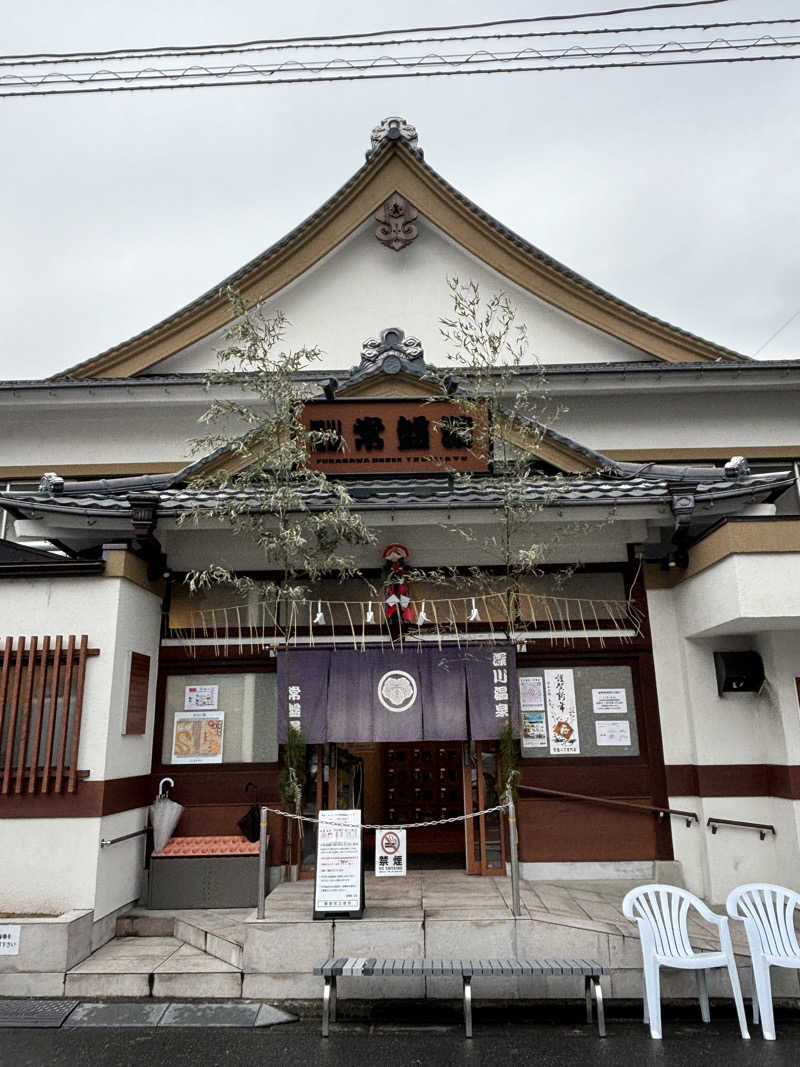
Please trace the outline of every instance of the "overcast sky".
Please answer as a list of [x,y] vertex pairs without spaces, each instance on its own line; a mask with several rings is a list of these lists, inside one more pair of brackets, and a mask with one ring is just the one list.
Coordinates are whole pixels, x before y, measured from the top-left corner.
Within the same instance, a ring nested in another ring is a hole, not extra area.
[[[2,240],[0,244],[0,378],[45,377],[122,341],[170,314],[263,250],[314,210],[362,164],[372,126],[385,115],[402,114],[417,126],[427,161],[454,185],[500,220],[559,260],[638,307],[721,344],[750,355],[800,307],[800,197],[798,190],[800,64],[784,62],[686,68],[482,76],[326,85],[236,88],[0,101]],[[1,53],[202,43],[474,21],[625,6],[597,0],[411,0],[396,8],[366,3],[188,0],[121,3],[36,0],[4,7]],[[619,17],[617,25],[799,16],[794,0],[731,0],[713,7]],[[762,353],[762,358],[800,357],[800,316]]]

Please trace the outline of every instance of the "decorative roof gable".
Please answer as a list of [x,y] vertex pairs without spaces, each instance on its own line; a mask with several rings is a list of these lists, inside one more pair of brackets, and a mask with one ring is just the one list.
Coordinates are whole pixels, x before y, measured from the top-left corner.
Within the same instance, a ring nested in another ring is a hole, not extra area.
[[285,237],[222,282],[173,315],[135,337],[95,357],[71,367],[56,377],[128,377],[145,371],[229,323],[232,313],[224,289],[235,286],[248,304],[274,296],[332,252],[362,224],[377,215],[386,246],[398,251],[414,238],[414,216],[423,216],[463,249],[525,291],[581,321],[656,358],[671,362],[744,361],[745,357],[666,323],[624,302],[564,266],[508,229],[444,180],[423,158],[414,127],[398,117],[391,117],[375,128],[366,162],[328,201]]

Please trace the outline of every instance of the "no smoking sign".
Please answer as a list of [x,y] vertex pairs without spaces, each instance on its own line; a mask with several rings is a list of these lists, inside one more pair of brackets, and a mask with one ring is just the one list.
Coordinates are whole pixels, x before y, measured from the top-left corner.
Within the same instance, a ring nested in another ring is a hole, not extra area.
[[396,876],[404,876],[406,872],[406,831],[402,829],[381,828],[376,831],[375,864],[375,875],[379,877]]

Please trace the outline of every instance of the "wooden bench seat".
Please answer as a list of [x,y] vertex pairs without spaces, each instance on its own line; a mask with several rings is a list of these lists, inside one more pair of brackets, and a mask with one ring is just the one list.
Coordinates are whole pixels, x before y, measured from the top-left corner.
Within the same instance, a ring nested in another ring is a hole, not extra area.
[[329,1022],[336,1022],[336,1004],[337,982],[338,977],[423,977],[427,978],[458,977],[462,978],[465,1031],[466,1037],[472,1038],[472,1000],[471,983],[473,977],[583,976],[587,1021],[591,1023],[593,1018],[592,998],[596,1004],[598,1033],[601,1037],[606,1035],[602,991],[599,978],[610,970],[595,960],[560,958],[515,959],[369,958],[331,958],[314,968],[314,974],[324,978],[323,1000],[322,1037],[329,1035]]

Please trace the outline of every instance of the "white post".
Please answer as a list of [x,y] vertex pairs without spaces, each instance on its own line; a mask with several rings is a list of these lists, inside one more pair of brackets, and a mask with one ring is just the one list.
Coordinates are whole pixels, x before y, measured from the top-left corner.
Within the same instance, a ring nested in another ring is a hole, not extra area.
[[506,787],[505,801],[509,826],[509,834],[510,856],[512,891],[512,914],[516,917],[521,916],[519,873],[518,844],[518,836],[515,805],[513,799],[510,779]]
[[257,916],[258,920],[265,919],[266,874],[267,844],[267,808],[262,806],[260,814],[259,858]]

